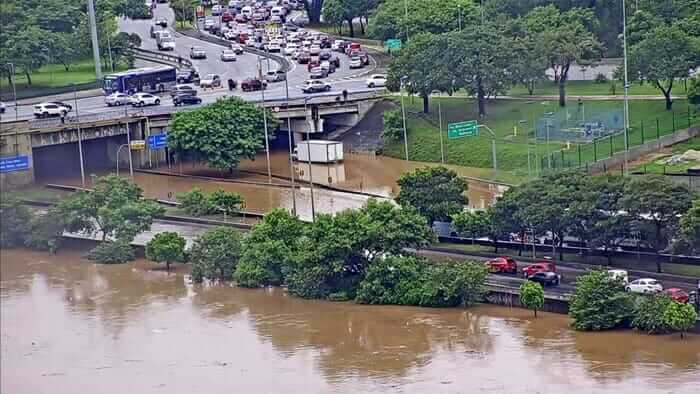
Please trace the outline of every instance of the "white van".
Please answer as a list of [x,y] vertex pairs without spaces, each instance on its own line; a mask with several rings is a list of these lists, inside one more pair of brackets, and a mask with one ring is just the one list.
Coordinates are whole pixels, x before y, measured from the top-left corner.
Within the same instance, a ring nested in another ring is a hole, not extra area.
[[278,6],[274,6],[276,7],[272,7],[271,12],[271,16],[276,16],[280,17],[280,18],[284,16],[285,14],[286,9],[284,7]]
[[246,6],[241,9],[241,15],[242,15],[249,19],[252,18],[253,10],[251,6]]

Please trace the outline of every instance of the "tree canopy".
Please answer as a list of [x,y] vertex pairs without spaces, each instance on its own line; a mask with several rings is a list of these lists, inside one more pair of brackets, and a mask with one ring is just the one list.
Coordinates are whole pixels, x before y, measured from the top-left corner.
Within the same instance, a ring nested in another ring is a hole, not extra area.
[[171,262],[184,262],[185,258],[184,251],[186,243],[185,239],[179,234],[175,232],[162,232],[155,235],[146,245],[146,258],[153,261],[160,262],[165,262],[167,271],[169,271]]
[[230,280],[232,277],[237,265],[242,251],[241,240],[241,236],[238,230],[228,227],[218,227],[203,234],[195,240],[190,253],[190,260],[192,264],[192,277],[195,282],[201,282],[205,279],[212,280]]
[[467,184],[464,180],[460,179],[455,172],[444,167],[427,167],[417,169],[413,172],[403,174],[397,182],[401,189],[396,201],[403,206],[411,206],[416,208],[420,214],[426,218],[431,225],[435,220],[448,221],[452,215],[462,210],[468,201],[465,195]]

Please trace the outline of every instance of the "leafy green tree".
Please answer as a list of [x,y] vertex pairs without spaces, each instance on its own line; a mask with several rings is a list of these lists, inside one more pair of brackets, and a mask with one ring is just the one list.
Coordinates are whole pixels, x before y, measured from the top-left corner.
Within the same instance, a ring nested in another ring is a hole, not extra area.
[[13,197],[2,195],[0,198],[0,247],[7,248],[23,246],[29,236],[32,217],[30,210],[17,199]]
[[649,334],[659,334],[667,332],[669,328],[664,319],[665,312],[669,305],[674,301],[668,297],[663,295],[646,295],[635,298],[634,308],[630,326],[636,330],[643,331]]
[[[180,154],[203,160],[211,166],[220,170],[233,170],[242,158],[253,159],[258,151],[265,147],[265,139],[263,123],[263,109],[240,98],[231,97],[217,100],[216,102],[191,111],[181,112],[174,114],[171,131],[168,138],[168,146]],[[272,130],[276,127],[272,114],[268,113],[268,125]]]
[[103,242],[88,252],[87,258],[101,264],[122,264],[135,259],[135,255],[134,250],[129,243],[129,241],[119,239],[113,242]]
[[209,204],[218,211],[224,214],[225,218],[240,211],[244,202],[243,197],[239,193],[229,192],[219,189],[212,193],[208,198]]
[[682,253],[692,255],[700,255],[700,200],[694,200],[692,208],[687,211],[681,218],[679,222],[679,230],[673,244],[673,250],[678,253]]
[[50,209],[45,215],[37,215],[33,217],[29,223],[29,227],[30,231],[25,242],[26,246],[34,249],[47,251],[50,253],[55,253],[61,245],[64,230],[68,225],[70,218],[65,217],[61,212],[55,209]]
[[3,44],[5,54],[3,57],[7,56],[17,68],[21,69],[27,79],[27,84],[32,85],[31,74],[48,62],[47,51],[43,48],[47,48],[44,39],[48,34],[48,32],[34,25],[29,25],[11,35],[8,41]]
[[170,0],[171,6],[175,14],[175,19],[177,23],[178,21],[183,28],[186,23],[194,23],[195,13],[196,7],[201,4],[199,0]]
[[485,281],[488,275],[488,269],[482,264],[467,262],[456,262],[458,263],[440,264],[429,267],[427,271],[427,276],[421,289],[420,306],[448,307],[461,305],[470,306],[480,301],[486,292]]
[[542,286],[538,283],[530,281],[525,281],[520,287],[520,300],[523,306],[534,311],[535,318],[537,315],[537,311],[543,308],[544,304],[544,290]]
[[84,52],[81,45],[76,45],[76,41],[79,41],[74,33],[62,32],[50,34],[51,39],[47,42],[50,55],[50,61],[61,63],[66,71],[70,71],[70,67],[79,60],[84,57]]
[[111,66],[115,69],[117,63],[121,63],[128,67],[133,67],[135,59],[132,49],[140,47],[141,43],[141,39],[139,35],[135,33],[130,34],[124,32],[120,32],[111,38],[110,46],[111,48],[111,56],[109,60],[113,62]]
[[292,268],[294,256],[298,253],[298,241],[305,233],[306,227],[304,223],[284,209],[275,209],[264,216],[263,220],[255,225],[244,241],[242,255],[233,277],[240,286],[249,287],[258,287],[268,285],[280,285],[284,283],[286,275]]
[[210,215],[216,213],[216,208],[212,206],[210,201],[200,188],[194,188],[187,192],[179,194],[176,197],[180,204],[180,208],[184,210],[188,214],[196,217]]
[[479,12],[477,7],[472,0],[424,0],[420,1],[384,0],[379,5],[369,22],[368,35],[373,38],[383,41],[389,39],[402,39],[404,43],[413,40],[415,35],[422,33],[429,33],[438,34],[458,29],[461,13],[462,27],[477,24]]
[[153,261],[160,262],[165,262],[167,271],[169,271],[171,262],[184,262],[185,258],[184,251],[186,244],[186,240],[179,234],[175,232],[162,232],[155,235],[146,245],[146,258]]
[[636,10],[627,21],[627,45],[633,46],[644,40],[647,35],[657,27],[663,24],[663,21],[657,16],[645,10]]
[[690,79],[690,84],[689,84],[687,96],[688,96],[688,101],[693,104],[700,106],[700,76],[697,76]]
[[458,233],[472,239],[472,244],[474,244],[476,238],[489,234],[490,232],[491,221],[487,211],[481,210],[479,211],[462,211],[451,216],[453,226]]
[[548,67],[545,54],[545,48],[543,44],[537,40],[535,36],[523,32],[514,38],[512,44],[512,63],[508,68],[514,75],[517,81],[525,86],[529,95],[533,95],[537,84],[547,80],[546,71]]
[[578,277],[576,281],[576,288],[569,307],[569,315],[573,320],[572,325],[576,330],[589,331],[595,331],[611,329],[623,326],[629,320],[632,307],[630,297],[625,293],[623,284],[621,279],[613,279],[604,271],[594,271]]
[[320,22],[321,17],[324,6],[324,0],[300,0],[305,9],[309,19],[309,22],[316,24]]
[[643,231],[642,236],[654,249],[656,253],[657,272],[662,272],[660,252],[666,248],[673,233],[673,229],[677,226],[680,216],[690,209],[692,202],[692,194],[686,185],[675,183],[660,175],[649,175],[645,176],[635,177],[625,185],[624,196],[621,201],[622,207],[634,217],[638,222],[651,224],[648,226],[644,226],[643,229],[651,228],[649,231]]
[[535,8],[527,14],[525,18],[528,34],[533,35],[537,41],[542,44],[547,61],[554,72],[554,78],[559,88],[559,103],[562,107],[566,105],[566,86],[569,70],[573,63],[584,65],[599,59],[602,51],[602,45],[593,33],[599,23],[590,9],[573,8],[563,13],[552,4]]
[[673,102],[671,95],[674,82],[679,79],[687,78],[689,70],[700,65],[700,41],[696,38],[691,37],[677,26],[661,26],[648,33],[640,42],[630,48],[629,65],[629,75],[635,78],[640,78],[649,81],[663,93],[666,101],[666,109],[671,111]]
[[236,230],[229,227],[218,227],[214,229],[206,232],[196,239],[191,249],[190,258],[192,265],[192,277],[195,282],[202,282],[205,278],[211,280],[231,280],[242,252],[241,248],[241,234]]
[[664,323],[672,330],[680,332],[681,338],[684,338],[684,332],[695,326],[698,317],[697,313],[692,305],[685,303],[680,303],[673,301],[666,309],[663,316]]
[[331,23],[337,26],[342,30],[342,24],[347,23],[349,27],[350,37],[354,37],[355,33],[353,19],[360,16],[361,12],[360,6],[361,1],[357,0],[325,0],[324,6],[322,12],[324,22]]
[[403,206],[414,206],[422,216],[428,219],[428,223],[432,225],[433,221],[440,220],[445,221],[450,219],[451,215],[461,211],[468,201],[465,195],[467,183],[458,177],[455,172],[444,167],[427,167],[417,169],[413,172],[403,174],[397,182],[401,189],[396,201]]
[[385,111],[383,114],[383,121],[384,129],[383,127],[382,137],[384,141],[391,142],[399,141],[403,139],[403,127],[402,116],[401,111],[397,108],[396,108]]

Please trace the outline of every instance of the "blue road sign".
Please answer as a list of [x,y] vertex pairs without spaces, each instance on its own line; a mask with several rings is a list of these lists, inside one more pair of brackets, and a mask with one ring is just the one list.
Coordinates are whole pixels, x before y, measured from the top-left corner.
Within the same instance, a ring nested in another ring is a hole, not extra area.
[[6,157],[0,158],[0,173],[5,173],[9,172],[26,170],[30,168],[29,156],[13,156],[11,157]]
[[167,145],[167,133],[162,133],[160,134],[155,134],[148,137],[148,143],[149,149],[153,150],[164,149]]

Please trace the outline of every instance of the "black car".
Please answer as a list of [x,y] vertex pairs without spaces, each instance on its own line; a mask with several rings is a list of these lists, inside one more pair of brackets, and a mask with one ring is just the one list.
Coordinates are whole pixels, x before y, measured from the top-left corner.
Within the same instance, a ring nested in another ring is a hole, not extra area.
[[530,280],[539,283],[544,287],[549,286],[547,285],[555,286],[559,285],[561,280],[561,275],[554,272],[537,272],[527,278]]
[[186,69],[177,73],[176,79],[177,83],[195,83],[199,81],[200,77],[198,73],[194,70],[190,69]]
[[331,59],[332,55],[330,51],[324,50],[320,52],[319,59],[322,60],[327,60]]
[[173,97],[173,102],[175,106],[186,105],[196,105],[201,104],[202,100],[201,98],[191,93],[184,92],[177,94]]
[[290,32],[294,32],[298,31],[299,28],[295,25],[291,23],[286,23],[283,25],[283,29]]
[[163,18],[157,18],[155,22],[156,25],[160,25],[162,27],[167,27],[168,23],[167,19]]

